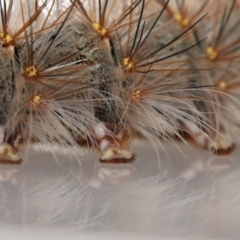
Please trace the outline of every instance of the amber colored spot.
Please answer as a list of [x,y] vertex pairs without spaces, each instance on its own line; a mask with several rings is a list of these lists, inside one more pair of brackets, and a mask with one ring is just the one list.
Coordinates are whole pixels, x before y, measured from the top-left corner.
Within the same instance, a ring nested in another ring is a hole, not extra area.
[[26,72],[28,77],[36,77],[37,75],[37,68],[36,70],[35,66],[30,66],[26,68]]
[[141,91],[139,90],[137,90],[134,92],[132,97],[134,98],[138,98],[139,99],[142,95]]
[[37,107],[37,106],[39,103],[41,99],[42,98],[38,95],[34,96],[30,101],[30,105],[33,107]]
[[225,91],[227,86],[226,82],[225,81],[221,81],[218,85],[218,87],[221,91]]
[[39,102],[41,98],[39,97],[41,96],[36,95],[38,96],[34,96],[33,101],[35,104]]
[[181,14],[179,13],[175,13],[174,16],[173,16],[176,21],[183,27],[187,27],[189,24],[189,19],[185,17]]
[[124,69],[127,70],[131,70],[133,67],[133,62],[129,60],[131,59],[129,58],[123,58],[122,62],[123,66]]
[[10,35],[2,33],[0,33],[0,37],[5,44],[6,44],[10,43],[13,39]]
[[107,30],[98,23],[94,23],[92,24],[94,29],[102,36],[105,36],[107,32]]
[[217,59],[218,55],[217,51],[212,47],[207,47],[206,51],[208,56],[209,60],[213,61]]

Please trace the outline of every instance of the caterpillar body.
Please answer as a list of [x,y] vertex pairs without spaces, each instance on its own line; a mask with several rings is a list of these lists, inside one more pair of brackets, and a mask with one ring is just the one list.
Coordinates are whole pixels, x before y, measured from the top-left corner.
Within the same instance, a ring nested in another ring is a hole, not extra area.
[[0,123],[2,127],[3,137],[0,152],[2,162],[21,162],[21,149],[30,147],[33,143],[37,144],[58,145],[62,148],[67,146],[84,147],[97,150],[101,153],[100,161],[106,163],[128,163],[136,159],[132,149],[132,143],[135,138],[146,138],[157,150],[163,140],[174,144],[177,138],[186,142],[186,136],[190,136],[196,143],[217,153],[227,153],[233,149],[235,138],[240,131],[239,104],[239,85],[238,56],[240,40],[239,31],[239,5],[237,1],[219,1],[218,5],[213,1],[197,1],[194,6],[191,1],[137,0],[112,1],[104,0],[93,1],[73,0],[66,3],[54,0],[39,1],[1,0],[0,5],[0,55]]

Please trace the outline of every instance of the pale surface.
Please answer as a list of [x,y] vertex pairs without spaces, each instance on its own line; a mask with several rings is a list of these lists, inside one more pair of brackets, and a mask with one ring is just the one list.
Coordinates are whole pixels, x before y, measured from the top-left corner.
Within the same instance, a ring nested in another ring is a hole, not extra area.
[[92,154],[83,157],[54,156],[48,153],[34,153],[20,166],[0,166],[0,240],[39,239],[142,239],[240,239],[240,172],[239,147],[231,156],[223,157],[215,157],[206,151],[197,148],[179,145],[185,156],[176,148],[172,146],[166,146],[169,157],[162,151],[158,160],[155,152],[151,146],[146,143],[138,143],[135,148],[137,149],[137,162],[127,165],[104,165],[98,163],[98,155]]

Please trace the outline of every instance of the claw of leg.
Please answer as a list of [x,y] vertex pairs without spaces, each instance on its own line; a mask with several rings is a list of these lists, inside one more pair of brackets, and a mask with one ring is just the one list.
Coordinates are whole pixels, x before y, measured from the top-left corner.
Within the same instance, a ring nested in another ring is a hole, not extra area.
[[219,137],[215,139],[208,144],[208,147],[214,154],[219,155],[227,155],[231,153],[235,148],[235,144],[223,138]]
[[219,147],[213,147],[215,146],[209,147],[213,154],[221,156],[222,155],[227,155],[231,154],[234,150],[235,148],[235,144],[231,144],[233,145],[230,145],[227,147],[222,148],[218,146]]

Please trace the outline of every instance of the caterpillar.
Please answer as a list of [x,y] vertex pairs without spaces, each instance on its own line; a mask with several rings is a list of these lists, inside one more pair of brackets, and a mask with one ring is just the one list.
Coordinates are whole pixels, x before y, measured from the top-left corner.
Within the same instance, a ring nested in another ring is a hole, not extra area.
[[79,0],[64,1],[50,0],[38,1],[0,0],[1,21],[0,26],[0,66],[1,70],[0,83],[0,123],[3,135],[0,151],[1,162],[20,163],[22,149],[29,149],[33,144],[58,145],[61,149],[69,146],[76,148],[86,148],[100,151],[100,163],[129,163],[135,160],[136,156],[132,149],[133,140],[137,138],[147,139],[157,151],[164,141],[175,145],[176,140],[187,142],[190,138],[197,144],[221,155],[232,151],[240,129],[239,106],[239,97],[238,56],[240,37],[238,33],[239,21],[238,15],[239,4],[236,0],[215,2],[209,1],[151,0],[124,0],[119,2],[104,0],[89,1]]

